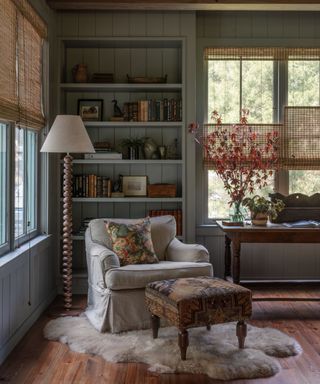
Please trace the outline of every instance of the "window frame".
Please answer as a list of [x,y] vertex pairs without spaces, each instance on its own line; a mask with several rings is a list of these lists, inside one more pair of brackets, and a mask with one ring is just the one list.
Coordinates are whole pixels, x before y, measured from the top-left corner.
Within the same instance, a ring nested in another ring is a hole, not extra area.
[[[23,233],[17,237],[13,233],[14,241],[14,248],[18,248],[22,244],[38,235],[38,222],[39,204],[37,203],[38,199],[38,190],[39,184],[37,178],[35,178],[35,194],[34,198],[35,206],[35,228],[28,232],[28,212],[27,208],[28,204],[28,185],[27,178],[28,174],[27,170],[28,164],[28,147],[27,149],[28,141],[28,134],[29,130],[24,128],[20,128],[23,130],[24,150],[24,167],[23,171],[24,175],[24,189],[23,202],[24,206],[23,219]],[[35,167],[34,172],[37,176],[39,166],[38,145],[39,140],[38,135],[35,134]],[[13,194],[15,191],[15,185],[13,185]],[[13,215],[15,215],[15,204],[13,208],[14,212]],[[15,219],[13,216],[13,221],[15,225]],[[15,158],[13,159],[14,163],[15,163]],[[13,157],[16,155],[13,153]]]
[[[6,136],[7,148],[6,159],[7,163],[6,172],[6,241],[3,245],[0,245],[0,257],[1,257],[19,247],[26,242],[31,240],[39,234],[39,223],[40,205],[38,197],[40,184],[38,178],[35,176],[35,192],[34,196],[35,212],[35,227],[30,231],[27,230],[27,209],[26,209],[28,202],[27,183],[24,181],[24,194],[23,201],[24,205],[23,224],[23,234],[15,239],[15,137],[16,126],[14,123],[1,119],[0,123],[6,125],[7,129]],[[28,155],[26,147],[27,145],[27,137],[29,130],[22,127],[23,133],[23,137],[25,149],[24,152],[24,180],[27,180]],[[35,134],[35,156],[34,173],[37,177],[39,168],[39,155],[38,150],[39,142],[39,138],[37,134]]]
[[[274,60],[273,91],[273,119],[275,124],[282,120],[283,116],[284,106],[287,105],[288,95],[288,61],[282,61]],[[201,182],[201,191],[199,191],[201,198],[201,208],[199,214],[198,221],[203,225],[212,225],[220,218],[209,218],[208,213],[208,201],[209,197],[208,190],[208,170],[204,169],[202,165],[202,150],[197,147],[197,164],[200,164],[201,168],[200,172]],[[274,176],[274,191],[287,195],[289,190],[289,171],[285,170],[278,170]],[[209,112],[208,109],[208,61],[204,60],[203,73],[203,101],[202,121],[208,121]],[[240,110],[242,106],[242,95],[240,95]],[[242,77],[242,73],[240,70],[240,74]],[[242,88],[240,84],[240,92]]]
[[6,205],[5,213],[6,217],[5,228],[5,235],[6,239],[4,243],[0,247],[0,257],[10,251],[11,240],[11,236],[12,230],[11,232],[12,225],[10,211],[11,213],[11,193],[10,195],[11,175],[11,147],[12,141],[11,137],[12,131],[12,124],[8,123],[8,122],[1,119],[0,124],[5,125],[6,127],[6,173],[5,178],[6,182],[6,186],[5,207]]

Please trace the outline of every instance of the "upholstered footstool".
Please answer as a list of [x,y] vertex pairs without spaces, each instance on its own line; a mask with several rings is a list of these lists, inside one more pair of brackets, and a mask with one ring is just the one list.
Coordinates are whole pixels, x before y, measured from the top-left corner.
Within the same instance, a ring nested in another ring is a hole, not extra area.
[[160,322],[160,318],[164,318],[172,325],[176,326],[179,331],[178,341],[181,353],[181,359],[185,361],[187,348],[189,344],[187,328],[206,326],[210,331],[210,325],[235,321],[237,321],[236,332],[239,344],[239,348],[244,348],[244,346],[247,329],[245,321],[251,316],[252,310],[252,295],[250,290],[218,278],[208,277],[196,277],[194,278],[182,278],[158,281],[153,282],[148,284],[145,291],[147,307],[151,314],[152,327],[153,331],[153,338],[157,338]]

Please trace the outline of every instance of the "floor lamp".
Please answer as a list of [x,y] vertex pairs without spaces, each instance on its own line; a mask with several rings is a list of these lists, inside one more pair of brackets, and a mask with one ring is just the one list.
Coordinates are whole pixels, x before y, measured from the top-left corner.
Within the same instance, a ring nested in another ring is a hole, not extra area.
[[41,152],[56,153],[66,153],[64,160],[63,187],[63,250],[62,269],[64,297],[64,306],[66,310],[72,309],[72,161],[73,159],[70,153],[95,153],[94,149],[82,120],[80,116],[68,115],[58,115],[55,120],[49,132],[41,149]]

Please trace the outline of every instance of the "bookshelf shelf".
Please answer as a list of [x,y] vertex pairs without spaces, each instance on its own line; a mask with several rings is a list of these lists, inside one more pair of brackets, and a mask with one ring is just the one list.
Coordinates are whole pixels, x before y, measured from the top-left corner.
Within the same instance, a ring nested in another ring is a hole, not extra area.
[[[183,161],[178,159],[176,160],[172,159],[164,160],[136,160],[124,159],[120,160],[116,159],[115,160],[111,159],[105,160],[97,159],[99,160],[83,159],[74,159],[72,164],[130,164],[128,165],[146,164],[150,165],[155,164],[153,165],[159,164],[163,165],[170,164],[177,164],[175,165],[183,164]],[[61,164],[63,164],[63,161],[61,161]]]
[[[98,197],[96,198],[74,198],[71,200],[75,203],[151,203],[149,202],[158,203],[167,203],[165,202],[179,203],[183,201],[184,200],[180,197],[170,198],[159,198],[137,197],[133,197],[113,198]],[[63,201],[62,197],[61,199],[61,203]]]
[[139,127],[143,128],[156,127],[160,127],[158,128],[164,127],[168,128],[169,127],[180,127],[184,125],[185,124],[181,121],[158,121],[154,122],[154,121],[145,122],[139,121],[141,122],[121,121],[100,121],[96,122],[84,122],[86,128],[108,127],[115,128],[113,127],[120,128],[134,128]]
[[168,84],[170,83],[160,84],[155,83],[151,84],[142,84],[120,83],[60,83],[59,86],[61,90],[68,91],[73,91],[77,92],[82,91],[87,91],[100,92],[98,91],[113,92],[119,91],[128,92],[139,92],[143,91],[150,92],[160,92],[181,91],[182,87],[182,84],[176,83]]

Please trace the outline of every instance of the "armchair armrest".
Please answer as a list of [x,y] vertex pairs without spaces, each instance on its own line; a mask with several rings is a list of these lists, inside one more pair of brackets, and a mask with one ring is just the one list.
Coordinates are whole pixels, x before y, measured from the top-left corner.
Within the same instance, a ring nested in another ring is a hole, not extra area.
[[209,253],[207,249],[203,246],[198,244],[185,244],[181,242],[175,238],[170,243],[167,249],[166,256],[166,260],[171,261],[184,262],[182,261],[193,262],[209,262]]
[[111,250],[104,245],[93,242],[90,235],[89,230],[87,230],[85,236],[86,250],[86,254],[88,271],[88,275],[89,283],[93,285],[97,285],[100,287],[106,287],[104,276],[109,269],[118,268],[120,267],[120,262],[118,256]]

